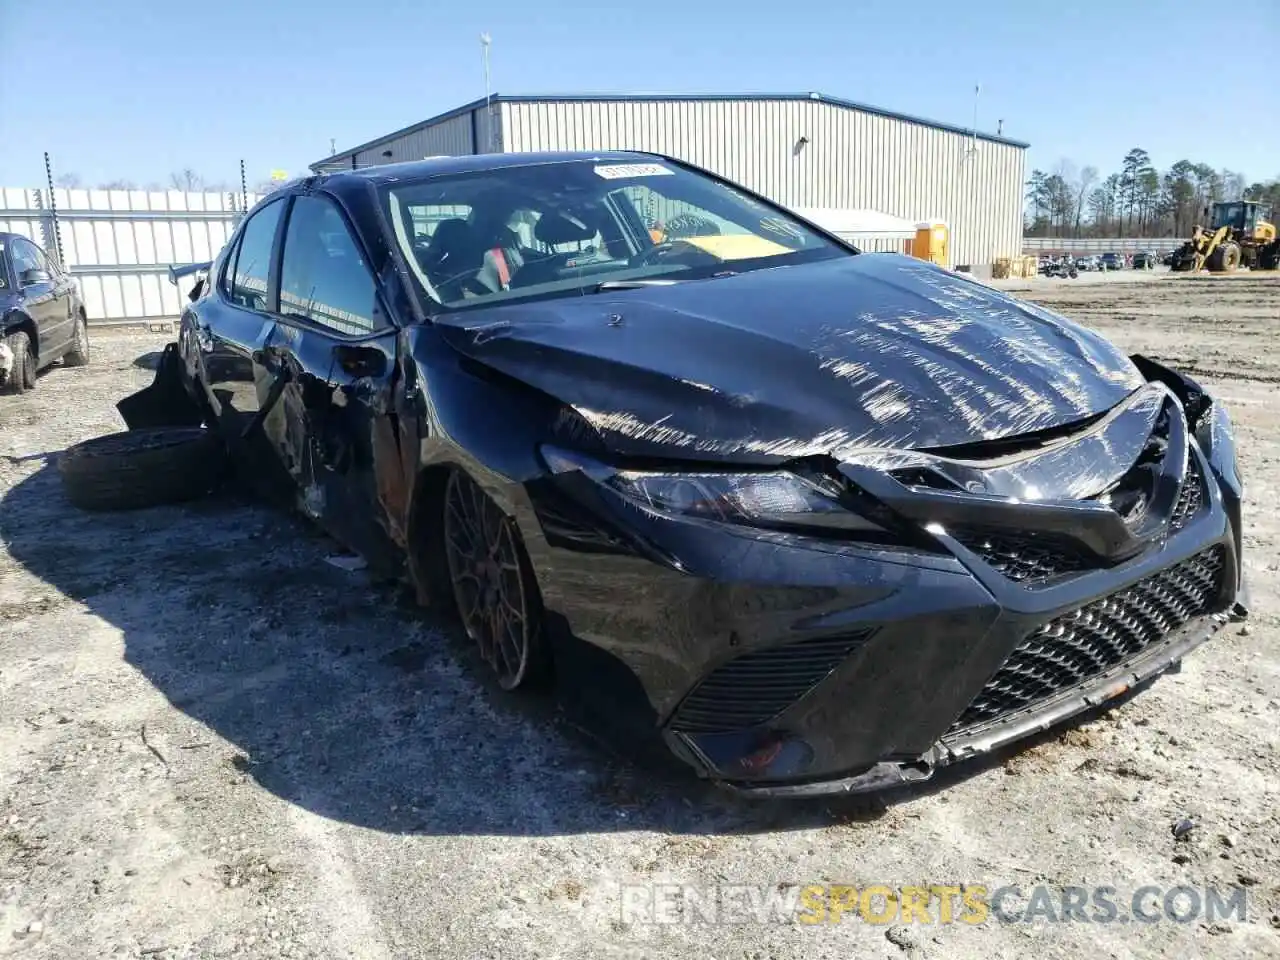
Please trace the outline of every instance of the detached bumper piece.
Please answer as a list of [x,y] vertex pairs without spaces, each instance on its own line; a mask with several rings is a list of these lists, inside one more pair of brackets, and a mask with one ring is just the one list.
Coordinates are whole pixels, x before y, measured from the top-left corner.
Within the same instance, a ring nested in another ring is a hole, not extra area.
[[170,342],[163,350],[152,385],[117,402],[117,409],[130,430],[165,427],[198,427],[204,423],[204,412],[188,392],[183,374],[183,364],[177,344]]

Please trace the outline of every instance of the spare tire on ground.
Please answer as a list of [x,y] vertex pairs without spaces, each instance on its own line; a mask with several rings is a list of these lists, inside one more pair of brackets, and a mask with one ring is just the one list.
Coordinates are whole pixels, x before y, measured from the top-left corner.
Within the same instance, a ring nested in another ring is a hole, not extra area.
[[201,427],[162,427],[127,431],[98,437],[70,447],[59,457],[58,466],[66,496],[74,505],[87,510],[126,510],[188,501],[208,494],[226,478],[228,462],[224,446],[215,434]]

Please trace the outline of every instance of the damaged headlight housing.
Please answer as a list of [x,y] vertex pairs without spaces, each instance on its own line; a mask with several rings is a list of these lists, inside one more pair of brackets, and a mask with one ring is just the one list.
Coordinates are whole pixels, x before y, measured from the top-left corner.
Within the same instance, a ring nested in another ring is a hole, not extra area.
[[783,469],[758,472],[716,472],[701,470],[640,470],[615,468],[555,447],[543,446],[540,451],[551,472],[560,474],[578,470],[637,506],[655,512],[750,526],[782,528],[817,528],[836,532],[883,531],[881,527],[841,503],[841,490],[833,480],[817,474],[804,475]]

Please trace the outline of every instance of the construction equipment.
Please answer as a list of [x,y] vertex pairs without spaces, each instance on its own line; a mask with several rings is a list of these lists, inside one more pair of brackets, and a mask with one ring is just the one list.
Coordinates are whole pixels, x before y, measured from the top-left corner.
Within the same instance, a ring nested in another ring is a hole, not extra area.
[[1174,253],[1171,265],[1173,271],[1196,272],[1207,267],[1211,272],[1231,272],[1242,266],[1255,270],[1272,270],[1280,268],[1280,239],[1268,205],[1253,201],[1216,202],[1212,208],[1212,217],[1208,228],[1197,225],[1190,240]]

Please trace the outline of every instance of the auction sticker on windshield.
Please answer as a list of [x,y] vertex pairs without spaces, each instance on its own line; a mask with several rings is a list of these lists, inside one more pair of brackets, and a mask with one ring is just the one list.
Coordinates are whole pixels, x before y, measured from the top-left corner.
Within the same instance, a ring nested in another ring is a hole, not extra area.
[[598,166],[594,166],[594,172],[599,176],[606,179],[614,179],[668,175],[675,174],[672,170],[656,163],[640,163],[636,164],[622,164]]

